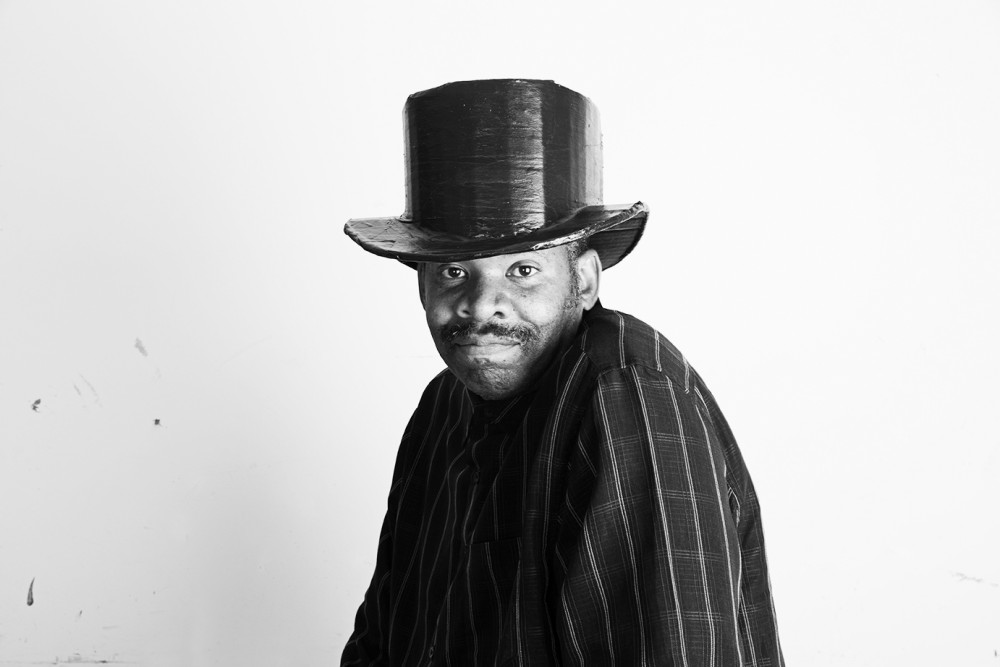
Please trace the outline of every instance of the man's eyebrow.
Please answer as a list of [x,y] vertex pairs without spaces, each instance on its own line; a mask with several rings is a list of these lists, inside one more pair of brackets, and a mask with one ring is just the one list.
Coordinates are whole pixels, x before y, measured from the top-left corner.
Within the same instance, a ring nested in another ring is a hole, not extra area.
[[513,253],[508,255],[514,262],[518,259],[529,258],[542,258],[546,256],[542,250],[528,250],[523,252],[517,253]]

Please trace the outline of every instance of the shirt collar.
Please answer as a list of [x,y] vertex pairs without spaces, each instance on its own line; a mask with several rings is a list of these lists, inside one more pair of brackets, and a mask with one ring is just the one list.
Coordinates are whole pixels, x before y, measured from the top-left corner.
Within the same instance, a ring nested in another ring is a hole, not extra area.
[[472,407],[472,420],[492,426],[499,426],[509,424],[520,420],[526,408],[531,402],[534,391],[529,392],[505,399],[497,400],[486,400],[466,389],[466,394]]

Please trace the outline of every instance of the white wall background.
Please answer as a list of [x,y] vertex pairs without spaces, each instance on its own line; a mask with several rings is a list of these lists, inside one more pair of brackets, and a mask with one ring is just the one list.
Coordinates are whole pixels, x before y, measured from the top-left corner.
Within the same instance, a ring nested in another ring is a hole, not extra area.
[[1000,237],[1000,3],[984,0],[697,1],[601,4],[578,2],[60,2],[0,1],[0,664],[117,661],[143,665],[336,664],[370,574],[396,443],[423,385],[441,365],[426,334],[410,269],[364,253],[340,232],[346,218],[398,214],[403,208],[401,108],[407,94],[450,80],[513,76],[555,79],[592,97],[603,113],[607,202],[647,201],[653,211],[647,236],[632,257],[605,277],[604,303],[646,318],[682,348],[713,388],[739,438],[762,498],[782,638],[790,666],[1000,665],[1000,522],[997,518]]

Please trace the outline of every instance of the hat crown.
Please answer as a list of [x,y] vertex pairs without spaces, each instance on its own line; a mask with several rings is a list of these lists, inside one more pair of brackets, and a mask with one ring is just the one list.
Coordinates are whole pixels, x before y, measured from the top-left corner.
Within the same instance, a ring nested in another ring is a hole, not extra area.
[[406,210],[402,218],[431,231],[473,239],[508,238],[533,232],[567,218],[583,207],[602,203],[602,157],[600,124],[597,108],[588,98],[551,81],[504,79],[456,82],[410,95],[404,108],[406,143]]

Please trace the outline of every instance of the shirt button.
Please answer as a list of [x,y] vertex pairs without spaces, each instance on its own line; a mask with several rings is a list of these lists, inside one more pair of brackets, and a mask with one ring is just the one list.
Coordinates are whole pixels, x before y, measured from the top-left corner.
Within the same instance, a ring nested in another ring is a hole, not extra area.
[[435,653],[435,649],[432,645],[428,650],[428,659],[433,659]]
[[478,484],[480,480],[480,474],[479,472],[475,472],[473,476],[473,480],[475,484]]

